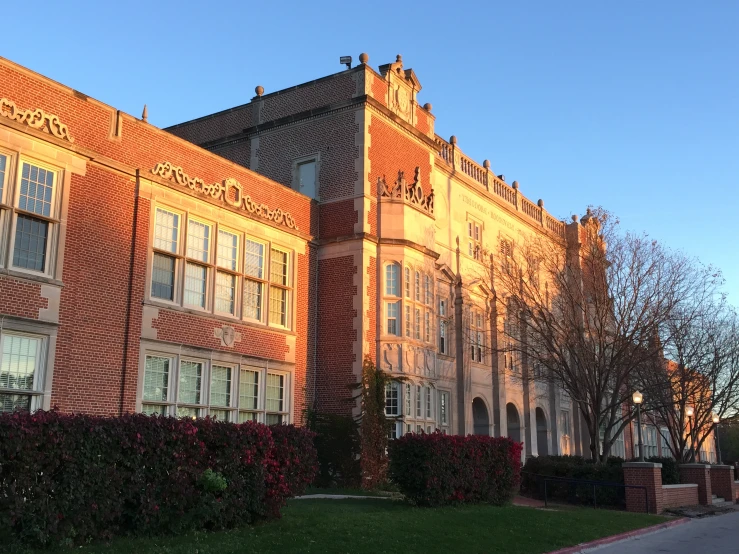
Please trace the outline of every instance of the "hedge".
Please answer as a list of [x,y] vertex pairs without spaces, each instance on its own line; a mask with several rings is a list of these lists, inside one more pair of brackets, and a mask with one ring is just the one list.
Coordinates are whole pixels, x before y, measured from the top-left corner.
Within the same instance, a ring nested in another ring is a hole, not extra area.
[[0,414],[0,539],[6,543],[21,542],[32,545],[71,544],[129,534],[179,533],[193,529],[222,529],[279,515],[279,509],[290,496],[300,494],[316,473],[316,459],[310,432],[293,426],[270,427],[252,422],[238,425],[209,419],[190,420],[134,414],[116,418],[39,411],[32,414],[19,412]]
[[466,437],[441,434],[437,432],[430,434],[407,434],[389,444],[389,476],[409,501],[421,506],[439,506],[458,503],[476,503],[483,502],[502,506],[511,501],[520,481],[520,458],[522,445],[508,438],[496,438],[470,435]]
[[[544,481],[539,476],[551,476],[623,484],[624,480],[622,465],[625,461],[619,457],[610,457],[605,464],[596,464],[579,456],[539,456],[528,459],[523,469],[521,492],[527,496],[544,499]],[[547,481],[547,498],[577,504],[593,504],[593,485],[578,485],[570,483]],[[625,507],[624,488],[618,487],[598,486],[596,490],[596,504]],[[679,484],[678,462],[671,458],[649,457],[647,461],[662,464],[662,484]]]
[[[560,477],[623,484],[623,459],[614,457],[604,464],[596,464],[579,456],[540,456],[527,459],[523,471],[521,490],[522,494],[536,498],[544,499],[544,481],[540,476]],[[553,481],[547,481],[546,486],[547,499],[577,504],[593,505],[593,486]],[[620,507],[625,507],[625,496],[623,487],[596,486],[596,504]]]

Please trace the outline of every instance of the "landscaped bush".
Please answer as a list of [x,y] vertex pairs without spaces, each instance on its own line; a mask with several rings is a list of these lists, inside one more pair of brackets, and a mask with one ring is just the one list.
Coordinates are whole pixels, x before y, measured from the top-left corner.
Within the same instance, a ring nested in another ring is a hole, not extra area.
[[655,457],[646,458],[648,462],[658,463],[662,464],[661,472],[663,485],[678,484],[680,483],[680,476],[678,463],[675,459],[668,457],[661,457],[655,456]]
[[276,515],[288,497],[300,493],[316,472],[311,432],[291,427],[272,428],[252,422],[239,425],[207,419],[196,420],[154,417],[137,414],[114,418],[41,412],[30,414],[18,412],[0,415],[0,539],[6,544],[16,541],[38,545],[74,543],[126,534],[177,533],[192,529],[222,529]]
[[[558,477],[620,484],[624,483],[621,457],[610,459],[604,464],[597,464],[580,456],[541,456],[528,458],[523,469],[521,493],[535,498],[544,499],[544,480],[542,476]],[[566,482],[548,481],[546,485],[546,495],[549,500],[579,504],[593,505],[593,487],[590,483],[581,485]],[[625,506],[625,496],[623,487],[596,486],[596,504],[620,507]]]
[[357,488],[361,485],[360,458],[361,451],[358,424],[352,416],[321,413],[309,411],[307,415],[309,426],[316,434],[314,442],[318,455],[319,472],[314,482],[317,487],[326,487]]
[[495,438],[484,436],[461,436],[445,435],[438,432],[431,434],[407,434],[389,444],[389,476],[407,498],[419,506],[439,506],[456,503],[475,503],[484,502],[497,505],[503,505],[511,500],[519,483],[521,467],[520,458],[522,445],[507,438]]

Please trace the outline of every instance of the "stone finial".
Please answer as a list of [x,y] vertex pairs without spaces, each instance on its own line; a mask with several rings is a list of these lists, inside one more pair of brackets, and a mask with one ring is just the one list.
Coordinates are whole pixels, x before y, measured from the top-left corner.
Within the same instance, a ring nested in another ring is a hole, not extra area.
[[489,169],[490,167],[490,161],[486,159],[486,160],[483,161],[483,166],[485,169]]
[[452,135],[449,140],[450,144],[455,145],[457,144],[457,140],[456,136]]
[[141,119],[145,122],[148,122],[148,109],[146,104],[145,103],[143,110]]
[[365,64],[367,64],[369,60],[369,55],[366,53],[362,53],[359,55],[359,59],[360,63]]
[[544,203],[543,199],[539,199],[537,203],[537,204],[540,208],[544,208]]
[[519,188],[519,183],[517,181],[513,181],[512,186],[512,188],[517,189]]
[[501,175],[497,175],[497,178],[502,181],[505,182],[505,178],[504,174],[499,174]]
[[398,63],[402,64],[402,57],[399,53],[396,57],[396,63]]
[[262,96],[264,92],[264,88],[260,85],[256,87],[255,88],[255,92],[258,98]]
[[571,217],[571,218],[573,222],[577,222],[578,218],[577,214],[573,214]]
[[423,107],[426,111],[431,112],[432,110],[432,104],[430,103],[425,103]]

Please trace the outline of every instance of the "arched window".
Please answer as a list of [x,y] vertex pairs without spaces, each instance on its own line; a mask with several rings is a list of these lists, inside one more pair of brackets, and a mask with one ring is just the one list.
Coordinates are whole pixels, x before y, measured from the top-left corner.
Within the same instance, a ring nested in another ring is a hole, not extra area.
[[391,263],[386,266],[386,275],[385,292],[386,296],[400,296],[400,266],[396,263]]

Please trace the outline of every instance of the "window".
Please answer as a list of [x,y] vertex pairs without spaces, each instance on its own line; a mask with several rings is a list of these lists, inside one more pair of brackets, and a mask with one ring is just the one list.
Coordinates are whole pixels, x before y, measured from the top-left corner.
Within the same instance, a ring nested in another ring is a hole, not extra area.
[[670,437],[668,429],[665,426],[659,429],[660,434],[661,452],[661,457],[673,457],[672,452],[669,445],[670,443]]
[[405,297],[409,299],[411,298],[411,270],[407,265],[404,269],[404,287]]
[[499,247],[501,263],[501,267],[504,272],[508,272],[511,268],[511,264],[513,249],[512,242],[507,239],[501,239]]
[[620,457],[626,459],[624,437],[623,433],[619,433],[619,434],[614,441],[611,447],[610,456]]
[[427,311],[425,312],[424,331],[424,338],[425,342],[431,342],[431,312]]
[[421,299],[421,276],[419,271],[415,271],[415,301],[420,303]]
[[482,226],[479,222],[472,220],[468,220],[467,224],[468,226],[468,255],[476,260],[480,260],[482,257]]
[[390,263],[385,266],[385,285],[384,289],[386,298],[385,305],[386,331],[387,335],[395,335],[397,336],[401,334],[400,319],[400,311],[401,301],[394,298],[400,298],[400,265],[396,263]]
[[439,391],[439,413],[440,411],[439,421],[442,426],[447,426],[449,423],[449,392],[443,391]]
[[560,414],[561,443],[561,454],[565,455],[569,455],[571,452],[571,444],[570,413],[567,411],[561,411]]
[[430,387],[424,387],[425,407],[425,416],[428,420],[432,418],[432,391]]
[[394,381],[386,384],[385,395],[385,412],[386,416],[400,416],[400,387],[398,382]]
[[410,304],[405,304],[405,333],[406,337],[410,338],[412,334],[411,330],[412,326],[411,310],[412,308]]
[[422,402],[423,400],[422,395],[423,389],[420,385],[416,385],[416,392],[415,390],[416,398],[416,417],[421,419],[422,415]]
[[450,321],[448,320],[447,309],[447,299],[439,299],[439,353],[446,355],[450,355],[451,346],[449,342],[449,337]]
[[0,412],[11,412],[16,410],[31,411],[40,408],[43,392],[43,354],[45,346],[45,338],[30,335],[3,332],[0,336]]
[[425,304],[430,306],[433,305],[433,281],[430,275],[424,275],[424,280]]
[[414,338],[417,340],[421,340],[421,312],[420,308],[415,308]]
[[240,233],[191,217],[184,213],[160,206],[155,209],[151,282],[150,294],[152,298],[168,301],[189,308],[206,311],[289,329],[293,296],[291,252],[265,242],[243,237]]
[[[7,154],[0,152],[0,246],[2,246],[0,257],[0,267],[8,267],[52,276],[54,268],[54,242],[57,236],[59,213],[58,191],[61,174],[59,170],[22,158],[18,159],[18,168],[16,178],[12,179],[12,167],[14,158]],[[9,253],[8,259],[4,258],[4,253]]]
[[509,297],[506,307],[506,315],[504,321],[504,345],[505,367],[509,372],[517,373],[521,371],[520,354],[518,347],[519,343],[519,334],[518,315],[514,300]]
[[275,425],[284,423],[287,415],[285,407],[285,375],[272,373],[267,373],[266,380],[266,425]]
[[[642,426],[642,438],[644,445],[644,457],[647,458],[657,456],[657,427],[644,424]],[[636,447],[634,453],[637,457],[639,453],[638,447],[639,441],[638,432],[635,435],[635,443]]]
[[201,417],[210,416],[222,421],[229,421],[241,423],[248,421],[260,421],[267,424],[278,424],[287,422],[289,415],[288,374],[268,371],[260,368],[167,354],[153,354],[146,355],[142,396],[142,409],[143,413],[187,417]]
[[312,198],[316,198],[317,189],[316,186],[316,160],[309,160],[298,163],[297,167],[298,187],[298,191]]
[[481,311],[473,310],[470,313],[470,332],[471,354],[471,360],[480,363],[484,362],[484,353],[483,353],[485,344],[484,335],[484,317]]
[[411,413],[412,408],[411,391],[412,389],[410,384],[405,384],[405,395],[404,402],[405,406],[404,413],[407,416],[412,416],[412,411]]

